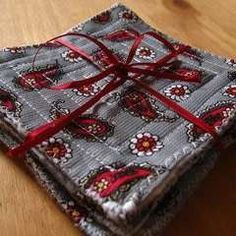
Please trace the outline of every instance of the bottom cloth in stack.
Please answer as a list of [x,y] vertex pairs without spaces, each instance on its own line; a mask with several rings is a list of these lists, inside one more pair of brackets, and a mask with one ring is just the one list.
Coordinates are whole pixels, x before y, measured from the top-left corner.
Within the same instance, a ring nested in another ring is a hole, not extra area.
[[[148,220],[147,218],[144,224],[139,226],[136,232],[132,232],[130,235],[146,236],[150,235],[158,235],[164,228],[174,217],[207,174],[214,166],[217,160],[218,154],[215,150],[210,150],[195,163],[192,168],[182,175],[177,182],[161,200],[153,210],[149,212]],[[44,167],[31,156],[27,155],[25,163],[30,172],[40,185],[44,188],[60,207],[63,212],[64,212],[69,216],[76,227],[87,235],[96,236],[101,236],[116,235],[107,228],[97,223],[93,216],[93,209],[85,209],[82,204],[80,206],[55,179]],[[236,142],[236,124],[231,130],[226,133],[222,142],[226,149]],[[7,149],[14,146],[17,143],[0,129],[0,144]]]

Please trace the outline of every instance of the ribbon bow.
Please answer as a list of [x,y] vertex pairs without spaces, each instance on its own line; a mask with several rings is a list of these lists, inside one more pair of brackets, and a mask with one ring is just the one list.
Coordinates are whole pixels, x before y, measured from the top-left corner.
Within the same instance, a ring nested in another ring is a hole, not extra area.
[[[81,115],[97,103],[100,99],[124,84],[125,82],[129,80],[139,87],[143,89],[148,93],[166,106],[171,109],[183,118],[194,124],[203,131],[210,134],[215,138],[218,137],[214,127],[211,126],[201,119],[197,117],[186,109],[170,99],[166,97],[146,84],[142,79],[146,76],[152,76],[158,79],[162,78],[174,80],[178,80],[190,82],[201,82],[198,78],[185,76],[167,71],[163,68],[170,65],[172,60],[190,48],[187,46],[181,46],[175,49],[172,44],[160,35],[153,32],[147,32],[138,36],[137,36],[132,45],[127,58],[125,62],[121,62],[106,46],[95,38],[89,35],[78,33],[68,33],[54,38],[45,43],[53,41],[65,46],[80,55],[80,57],[88,61],[97,66],[94,62],[93,57],[80,48],[64,38],[66,36],[76,36],[81,38],[85,38],[98,46],[107,58],[110,64],[107,69],[103,69],[99,74],[79,81],[74,81],[55,86],[48,87],[53,90],[75,89],[81,86],[89,86],[103,79],[108,76],[113,75],[111,79],[102,90],[78,108],[69,114],[64,115],[37,128],[27,134],[23,143],[7,152],[11,156],[19,156],[24,154],[29,150],[57,133],[64,128],[77,117]],[[151,37],[163,43],[171,52],[158,60],[150,63],[134,63],[132,62],[138,47],[143,40],[145,36]],[[34,70],[35,59],[39,51],[43,46],[42,44],[38,49],[34,57],[32,65]]]

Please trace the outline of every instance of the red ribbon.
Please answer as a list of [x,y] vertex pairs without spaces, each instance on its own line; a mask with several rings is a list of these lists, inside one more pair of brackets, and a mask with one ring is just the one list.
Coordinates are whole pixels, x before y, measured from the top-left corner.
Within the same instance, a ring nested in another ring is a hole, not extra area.
[[[27,134],[23,143],[8,152],[9,156],[20,156],[25,154],[29,150],[57,133],[64,128],[77,117],[81,115],[101,100],[100,99],[124,84],[128,80],[132,81],[138,86],[143,89],[162,103],[167,107],[175,112],[183,118],[194,124],[203,131],[210,134],[215,138],[218,136],[214,128],[201,119],[197,117],[186,109],[147,85],[142,79],[145,76],[153,76],[158,79],[163,78],[174,80],[178,80],[190,82],[202,82],[197,78],[192,78],[167,71],[164,67],[170,66],[170,61],[174,59],[188,49],[188,46],[182,46],[177,49],[174,48],[171,43],[161,36],[153,32],[147,32],[136,37],[126,60],[123,64],[105,45],[92,36],[78,33],[69,33],[53,38],[46,43],[53,41],[65,46],[80,55],[84,59],[99,67],[95,64],[91,55],[64,38],[66,36],[77,36],[81,38],[85,38],[98,46],[108,59],[110,65],[107,69],[103,69],[100,73],[92,77],[78,81],[74,81],[55,86],[49,87],[49,89],[56,90],[75,89],[81,86],[86,86],[91,85],[101,80],[110,75],[114,75],[102,90],[78,108],[69,114],[61,116],[55,120],[49,122],[35,129]],[[146,35],[162,42],[171,52],[160,59],[151,63],[132,63],[136,50]],[[38,49],[33,60],[33,70],[36,57],[39,51],[43,46],[42,44]]]

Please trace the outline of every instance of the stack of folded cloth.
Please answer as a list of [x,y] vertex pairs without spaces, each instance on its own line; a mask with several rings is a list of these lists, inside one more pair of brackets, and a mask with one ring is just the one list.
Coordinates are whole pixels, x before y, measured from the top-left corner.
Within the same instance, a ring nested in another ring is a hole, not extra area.
[[[185,51],[163,65],[159,71],[164,77],[147,76],[141,80],[173,102],[188,110],[197,120],[186,119],[172,106],[168,107],[151,94],[134,82],[129,80],[100,98],[98,102],[86,110],[50,137],[42,138],[41,142],[31,146],[26,151],[24,160],[41,185],[47,190],[80,229],[89,235],[154,235],[161,230],[180,207],[192,190],[214,165],[217,157],[217,148],[233,144],[235,127],[233,123],[235,117],[236,73],[234,61],[218,57],[209,53],[188,47]],[[56,40],[44,44],[3,49],[0,53],[0,111],[1,125],[0,140],[9,150],[22,144],[29,133],[46,124],[67,116],[101,92],[114,78],[114,74],[94,83],[67,89],[50,89],[50,87],[65,84],[72,81],[80,81],[100,73],[110,67],[109,57],[90,40],[67,33],[63,38],[69,42],[69,48]],[[143,38],[134,53],[132,63],[153,63],[169,54],[168,42],[177,50],[184,45],[153,29],[128,8],[118,4],[68,31],[91,36],[107,47],[122,63],[128,57],[132,43],[143,33],[154,32],[161,40],[148,36]],[[202,120],[206,127],[213,127],[216,133],[206,133],[198,125],[198,120]],[[82,49],[90,54],[93,62],[86,60],[75,48]],[[187,80],[173,79],[169,74],[181,76]],[[127,76],[133,76],[134,72],[129,72]],[[37,138],[46,132],[39,132]]]

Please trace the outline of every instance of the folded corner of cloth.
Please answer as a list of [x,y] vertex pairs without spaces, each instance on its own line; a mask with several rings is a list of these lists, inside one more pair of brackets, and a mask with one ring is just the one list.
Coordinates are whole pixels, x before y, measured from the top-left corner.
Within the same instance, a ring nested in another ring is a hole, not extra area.
[[67,32],[44,43],[36,45],[6,48],[0,51],[1,60],[0,67],[0,140],[7,148],[12,157],[19,158],[24,155],[23,159],[38,181],[53,197],[79,228],[89,235],[156,235],[174,215],[192,191],[214,165],[218,148],[223,148],[234,142],[236,127],[234,123],[236,116],[236,62],[231,59],[226,59],[181,43],[150,27],[131,10],[122,4],[118,4],[109,9],[74,27]]

